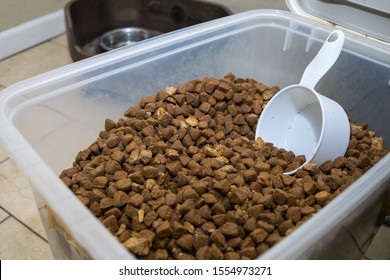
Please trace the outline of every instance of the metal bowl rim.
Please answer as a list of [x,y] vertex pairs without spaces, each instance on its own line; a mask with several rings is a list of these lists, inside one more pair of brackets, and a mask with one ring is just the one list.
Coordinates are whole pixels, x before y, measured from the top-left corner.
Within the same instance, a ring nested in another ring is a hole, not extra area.
[[162,32],[157,31],[144,28],[136,27],[126,27],[122,28],[117,28],[106,32],[100,37],[99,44],[103,49],[108,50],[112,50],[116,48],[110,46],[106,44],[105,40],[110,38],[114,38],[119,34],[125,34],[126,36],[134,32],[144,33],[147,34],[148,38],[162,34]]

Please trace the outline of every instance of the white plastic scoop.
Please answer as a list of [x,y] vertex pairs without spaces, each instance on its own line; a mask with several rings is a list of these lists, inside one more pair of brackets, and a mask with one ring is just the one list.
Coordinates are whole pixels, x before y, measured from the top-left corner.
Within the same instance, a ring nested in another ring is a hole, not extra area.
[[348,146],[350,135],[350,130],[349,121],[347,115],[341,106],[336,102],[316,92],[314,88],[317,83],[332,66],[339,56],[343,45],[345,36],[341,31],[337,30],[331,33],[316,56],[307,67],[303,75],[299,84],[289,86],[283,89],[273,96],[264,109],[257,124],[256,134],[256,138],[260,137],[266,142],[271,142],[277,147],[292,151],[297,155],[304,155],[307,161],[297,169],[284,173],[286,174],[293,174],[299,169],[309,162],[315,162],[319,165],[328,160],[333,160],[340,156],[344,155]]

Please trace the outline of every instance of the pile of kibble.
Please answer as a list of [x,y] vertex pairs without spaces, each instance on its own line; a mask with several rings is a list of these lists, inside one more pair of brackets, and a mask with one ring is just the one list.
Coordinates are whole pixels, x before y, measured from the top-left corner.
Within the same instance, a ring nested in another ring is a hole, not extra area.
[[318,166],[310,163],[293,175],[284,175],[284,171],[293,170],[304,162],[305,158],[255,138],[255,130],[258,118],[266,104],[279,89],[275,87],[271,88],[252,79],[245,79],[229,74],[222,79],[208,78],[190,81],[176,88],[168,87],[153,96],[144,97],[137,106],[130,107],[118,122],[107,119],[103,130],[95,142],[78,154],[72,167],[63,171],[60,177],[82,202],[130,252],[141,259],[255,259],[312,216],[377,162],[387,153],[381,138],[376,137],[374,132],[367,129],[367,125],[351,122],[351,137],[346,155]]

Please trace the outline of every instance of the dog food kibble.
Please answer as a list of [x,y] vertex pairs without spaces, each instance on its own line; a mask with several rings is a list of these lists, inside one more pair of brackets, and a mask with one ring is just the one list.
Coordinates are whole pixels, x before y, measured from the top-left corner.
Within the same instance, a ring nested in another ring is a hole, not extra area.
[[222,79],[210,78],[190,81],[176,88],[168,87],[155,95],[142,98],[139,105],[130,107],[117,122],[107,119],[97,140],[77,155],[73,167],[63,171],[60,177],[79,199],[128,250],[140,259],[254,259],[266,251],[325,206],[385,155],[387,151],[379,137],[365,125],[350,121],[351,129],[350,143],[345,156],[324,163],[319,166],[313,163],[308,164],[293,175],[284,175],[285,171],[293,170],[305,161],[304,157],[276,147],[260,139],[255,139],[255,130],[258,118],[267,103],[279,89],[264,85],[252,79],[245,79],[229,74]]

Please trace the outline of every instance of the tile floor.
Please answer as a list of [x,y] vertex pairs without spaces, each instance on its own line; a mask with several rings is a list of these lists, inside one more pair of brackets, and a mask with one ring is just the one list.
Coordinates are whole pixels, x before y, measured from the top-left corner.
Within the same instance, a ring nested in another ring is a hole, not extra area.
[[[8,156],[3,147],[0,146],[0,259],[52,259],[53,257],[47,241],[45,232],[40,219],[28,180],[15,164]],[[8,58],[0,62],[0,90],[17,82],[65,65],[73,62],[68,52],[66,36],[63,35],[28,50]]]
[[[4,149],[0,145],[0,259],[53,259],[46,237],[36,206],[28,180],[9,157]],[[0,62],[0,95],[1,89],[9,86],[14,83],[65,65],[71,63],[72,61],[68,52],[66,36],[62,35],[28,50],[15,55]],[[372,259],[390,259],[390,227],[386,227],[382,226],[367,253],[365,258]],[[230,7],[233,12],[240,12],[245,10],[242,5],[238,5],[236,1],[214,1],[221,3],[231,3]],[[259,8],[264,6],[256,6],[260,1],[251,0],[247,2],[246,9],[253,7]],[[278,8],[285,8],[284,2],[279,1],[280,5]],[[276,7],[269,4],[266,8],[274,8]]]

